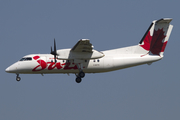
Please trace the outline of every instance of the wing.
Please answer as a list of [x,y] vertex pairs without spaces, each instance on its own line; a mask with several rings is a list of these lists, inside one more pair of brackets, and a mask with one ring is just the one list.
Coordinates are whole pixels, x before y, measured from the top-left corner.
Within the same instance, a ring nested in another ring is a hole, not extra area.
[[76,44],[71,50],[71,51],[76,52],[89,52],[87,53],[92,52],[93,48],[92,44],[91,44],[89,39],[83,39],[79,40]]
[[92,44],[91,44],[89,39],[82,39],[78,41],[75,46],[71,49],[65,49],[59,50],[57,51],[58,55],[58,57],[56,58],[64,60],[66,59],[69,60],[82,60],[97,59],[103,57],[104,55],[103,53],[98,51],[94,50]]
[[79,40],[76,44],[71,50],[71,55],[70,53],[71,58],[76,59],[82,59],[80,60],[85,59],[97,59],[103,57],[104,55],[103,53],[98,51],[94,50],[92,44],[91,44],[89,39],[83,39]]

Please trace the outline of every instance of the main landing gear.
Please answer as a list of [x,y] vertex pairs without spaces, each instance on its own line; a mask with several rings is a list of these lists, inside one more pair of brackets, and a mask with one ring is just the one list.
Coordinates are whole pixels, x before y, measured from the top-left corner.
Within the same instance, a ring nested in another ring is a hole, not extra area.
[[16,78],[17,79],[15,80],[19,82],[21,79],[19,76],[19,74],[17,74]]
[[77,74],[76,73],[76,77],[75,81],[78,83],[79,83],[83,80],[81,78],[85,77],[85,73],[82,71],[80,72]]
[[80,73],[76,74],[75,73],[76,77],[75,81],[78,83],[79,83],[83,80],[81,79],[85,77],[85,74],[82,69],[83,69],[83,64],[82,63],[80,64],[76,64],[78,68],[79,72]]

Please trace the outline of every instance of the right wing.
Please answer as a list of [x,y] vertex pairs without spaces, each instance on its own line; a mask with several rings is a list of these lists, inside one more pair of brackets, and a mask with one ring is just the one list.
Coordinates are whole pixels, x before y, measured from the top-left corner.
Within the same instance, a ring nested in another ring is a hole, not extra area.
[[89,52],[87,53],[92,52],[93,47],[92,44],[91,44],[89,39],[83,39],[79,40],[76,44],[71,50],[71,51],[76,52]]
[[104,55],[103,53],[98,51],[94,50],[92,44],[91,44],[89,39],[82,39],[78,41],[72,49],[70,49],[58,50],[58,59],[76,60],[84,60],[97,59],[103,57]]

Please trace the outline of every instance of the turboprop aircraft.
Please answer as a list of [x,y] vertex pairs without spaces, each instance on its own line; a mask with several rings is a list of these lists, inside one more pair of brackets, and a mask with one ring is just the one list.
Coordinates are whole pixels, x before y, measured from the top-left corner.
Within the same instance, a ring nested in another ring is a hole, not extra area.
[[164,51],[170,35],[173,27],[170,23],[173,20],[169,18],[164,18],[162,19],[153,21],[152,23],[141,40],[138,45],[131,46],[127,47],[103,51],[99,51],[95,50],[91,43],[89,39],[82,39],[77,42],[73,48],[69,49],[64,49],[56,50],[56,43],[54,38],[54,50],[51,49],[51,54],[33,54],[27,55],[12,65],[8,67],[5,71],[9,73],[13,73],[17,74],[16,79],[18,81],[22,80],[21,79],[18,74],[42,74],[63,73],[67,74],[72,73],[76,75],[75,81],[79,84],[84,76],[85,78],[85,73],[96,73],[107,72],[126,68],[144,64],[150,64],[157,61],[162,59]]

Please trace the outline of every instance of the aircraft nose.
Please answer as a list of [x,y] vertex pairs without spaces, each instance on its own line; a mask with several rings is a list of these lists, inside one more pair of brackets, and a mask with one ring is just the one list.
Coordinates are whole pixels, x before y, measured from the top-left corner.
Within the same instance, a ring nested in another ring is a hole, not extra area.
[[5,71],[9,73],[10,71],[9,66],[8,69],[7,67]]
[[5,69],[5,72],[10,73],[15,73],[17,69],[16,64],[14,64]]
[[14,70],[14,68],[13,70],[11,66],[5,69],[7,70],[4,70],[8,73],[12,73]]

